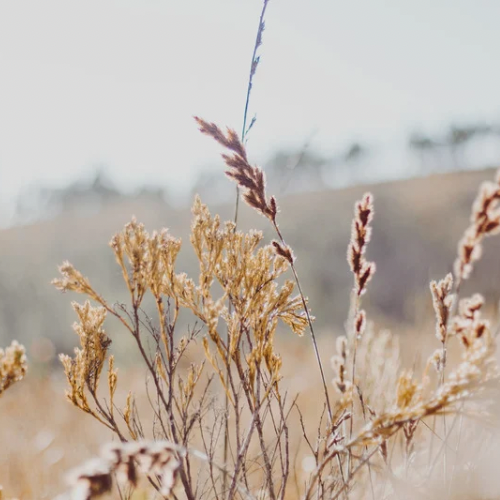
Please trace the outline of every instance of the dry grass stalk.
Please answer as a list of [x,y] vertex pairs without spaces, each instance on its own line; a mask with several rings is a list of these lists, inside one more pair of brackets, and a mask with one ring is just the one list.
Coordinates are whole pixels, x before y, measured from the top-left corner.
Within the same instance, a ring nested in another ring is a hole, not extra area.
[[[371,224],[374,212],[373,197],[370,193],[365,193],[362,199],[355,204],[354,216],[351,228],[351,236],[347,252],[347,260],[354,277],[354,287],[351,297],[351,316],[348,320],[347,326],[348,330],[348,343],[345,350],[351,353],[351,378],[350,382],[351,418],[349,422],[349,440],[353,433],[355,407],[352,389],[357,385],[356,378],[356,365],[358,341],[361,339],[366,327],[366,313],[361,307],[361,297],[366,291],[367,285],[375,273],[376,267],[375,263],[367,261],[365,255],[372,231]],[[352,457],[349,449],[347,473],[349,476],[352,466]],[[363,401],[360,397],[363,414],[367,414]]]
[[265,27],[265,22],[264,20],[269,0],[263,0],[263,4],[260,16],[258,28],[255,42],[251,62],[244,110],[242,132],[241,137],[244,144],[249,131],[253,126],[256,120],[255,115],[252,119],[247,128],[248,113],[250,98],[253,85],[253,80],[260,62],[260,56],[257,55],[258,50],[262,44]]
[[433,300],[433,304],[436,315],[436,336],[439,341],[444,344],[446,341],[449,317],[454,297],[452,293],[453,283],[453,278],[451,272],[443,279],[438,282],[434,281],[431,281],[430,286]]
[[500,173],[498,173],[495,182],[486,182],[482,184],[472,209],[471,220],[471,224],[467,229],[458,246],[458,256],[454,267],[456,279],[459,283],[463,280],[468,279],[472,271],[474,263],[479,260],[482,254],[482,242],[485,237],[494,235],[500,233],[500,210],[498,206],[500,198]]
[[214,123],[210,123],[198,117],[195,117],[202,133],[210,136],[225,148],[231,151],[233,154],[222,154],[223,159],[229,168],[226,172],[227,176],[235,181],[243,191],[243,197],[247,204],[269,219],[274,224],[278,210],[276,200],[273,195],[267,200],[265,188],[266,187],[264,171],[257,166],[253,166],[248,162],[246,150],[235,131],[228,128],[226,134]]
[[373,198],[370,193],[366,193],[361,201],[357,202],[355,208],[355,216],[352,223],[351,237],[348,249],[347,259],[355,278],[355,292],[359,296],[365,293],[367,284],[373,276],[376,269],[375,263],[367,261],[365,257],[366,248],[371,236],[371,228],[370,224],[373,218],[374,209],[373,208]]
[[303,292],[294,263],[293,251],[286,243],[277,223],[276,217],[278,212],[277,202],[274,196],[267,198],[266,193],[265,174],[259,166],[251,166],[248,161],[245,147],[239,140],[235,131],[228,128],[225,135],[216,124],[207,122],[199,117],[195,117],[201,132],[211,137],[228,150],[232,151],[232,155],[222,154],[224,160],[229,169],[226,174],[230,179],[234,180],[243,191],[243,197],[247,204],[270,220],[280,241],[273,242],[276,252],[288,260],[298,289],[306,316],[317,362],[321,377],[330,423],[333,423],[333,414],[321,357],[319,353],[316,337],[313,326],[313,318],[310,314],[307,304],[307,300]]
[[[260,57],[257,53],[262,43],[265,24],[264,20],[269,0],[263,0],[262,8],[259,21],[256,38],[254,45],[249,74],[243,118],[241,137],[241,142],[246,145],[247,135],[255,123],[256,119],[256,114],[247,126],[248,115],[250,99],[253,86],[253,81],[260,61]],[[225,417],[224,428],[224,449],[223,454],[224,462],[227,462],[229,450],[229,423]],[[236,187],[236,194],[234,220],[235,228],[236,229],[238,221],[239,204],[240,198],[240,189],[238,184]],[[227,418],[229,408],[229,395],[226,393],[225,404],[225,414]],[[227,477],[225,474],[223,480],[222,490],[225,491],[227,487]],[[230,374],[226,370],[226,385],[228,384]],[[229,301],[229,314],[232,314],[232,305]]]

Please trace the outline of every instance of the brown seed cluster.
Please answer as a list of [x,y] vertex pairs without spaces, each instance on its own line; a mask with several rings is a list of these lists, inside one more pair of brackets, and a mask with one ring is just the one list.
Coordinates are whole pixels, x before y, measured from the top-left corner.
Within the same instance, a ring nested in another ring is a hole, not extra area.
[[482,254],[482,242],[485,237],[494,235],[500,233],[500,210],[499,206],[500,194],[500,171],[497,175],[495,182],[486,182],[482,184],[477,197],[473,205],[471,217],[471,225],[468,227],[458,245],[458,256],[456,260],[454,268],[456,277],[458,281],[464,280],[468,278],[472,271],[474,263],[480,259]]
[[358,296],[361,296],[366,290],[366,285],[373,276],[376,269],[375,263],[367,261],[364,254],[368,243],[371,237],[371,228],[370,224],[373,217],[373,198],[370,193],[366,193],[361,201],[357,202],[355,208],[355,216],[352,223],[351,236],[347,256],[350,267],[355,279],[355,289]]
[[157,478],[160,484],[159,493],[165,497],[169,497],[175,485],[180,465],[177,457],[179,452],[176,446],[168,442],[162,442],[136,441],[138,442],[114,444],[103,449],[100,458],[92,459],[79,468],[70,473],[69,482],[72,487],[72,497],[84,500],[91,500],[112,491],[115,477],[119,485],[134,487],[138,485],[141,474]]
[[292,249],[287,245],[285,245],[273,239],[272,244],[274,247],[277,254],[285,258],[290,264],[294,264],[295,258]]
[[482,318],[481,313],[482,306],[484,305],[484,299],[480,294],[476,294],[469,298],[462,299],[459,304],[459,312],[453,319],[451,326],[451,331],[454,335],[458,336],[464,346],[468,349],[476,344],[478,340],[483,338],[487,332],[488,341],[491,342],[490,333],[490,325],[489,321]]
[[440,282],[431,281],[430,288],[433,300],[433,304],[436,315],[436,336],[440,342],[445,343],[447,335],[448,322],[451,308],[453,304],[454,296],[451,292],[453,287],[453,277],[450,272],[444,279],[439,281]]
[[223,159],[229,168],[226,172],[227,176],[236,182],[243,191],[243,197],[250,207],[255,209],[274,223],[278,210],[276,200],[273,195],[268,200],[266,196],[266,189],[265,174],[261,168],[257,166],[252,166],[248,161],[246,151],[237,134],[234,130],[228,128],[225,135],[215,123],[207,122],[199,117],[195,117],[201,132],[211,137],[224,147],[232,152],[232,154],[222,154]]

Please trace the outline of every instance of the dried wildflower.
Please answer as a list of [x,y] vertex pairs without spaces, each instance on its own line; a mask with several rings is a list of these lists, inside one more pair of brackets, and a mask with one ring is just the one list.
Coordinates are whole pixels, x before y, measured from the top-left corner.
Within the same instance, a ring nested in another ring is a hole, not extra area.
[[348,349],[347,338],[344,336],[339,336],[336,341],[336,354],[331,358],[332,368],[337,374],[333,382],[337,389],[342,395],[350,391],[352,385],[347,379],[346,374],[347,366]]
[[484,299],[482,295],[476,293],[472,297],[466,298],[461,300],[459,304],[459,316],[465,319],[473,320],[480,315],[480,311],[484,303]]
[[[106,309],[102,307],[93,308],[88,300],[83,305],[73,302],[73,307],[79,318],[80,322],[73,325],[74,332],[79,336],[81,349],[75,347],[75,355],[73,359],[66,355],[60,355],[60,359],[63,365],[70,389],[66,394],[69,400],[78,407],[87,412],[92,413],[85,394],[87,388],[93,395],[97,390],[100,376],[111,341],[103,329],[103,324],[106,317]],[[109,379],[110,387],[114,393],[116,383],[116,373],[113,368],[113,361],[110,361],[110,372]]]
[[167,498],[172,493],[180,465],[177,456],[179,452],[178,448],[168,442],[160,442],[138,441],[140,442],[113,444],[104,448],[100,458],[90,460],[81,467],[69,474],[69,482],[72,487],[72,498],[88,500],[112,491],[115,473],[118,483],[132,487],[137,486],[139,474],[150,475],[157,477],[161,485],[159,493]]
[[[294,296],[295,284],[282,276],[289,268],[295,273],[293,252],[283,241],[275,221],[276,201],[266,197],[263,171],[248,164],[246,151],[234,132],[222,133],[215,125],[200,121],[201,128],[233,153],[225,156],[230,175],[245,189],[246,201],[272,221],[280,239],[264,246],[260,231],[239,232],[233,222],[223,222],[196,198],[190,239],[200,266],[196,280],[174,270],[181,243],[165,231],[150,234],[134,220],[110,242],[132,298],[132,311],[109,307],[81,274],[68,264],[62,265],[63,278],[54,282],[59,288],[84,293],[104,307],[92,308],[89,303],[74,306],[80,321],[74,327],[81,344],[74,357],[61,356],[70,386],[68,397],[74,404],[98,419],[125,441],[114,416],[122,416],[132,440],[144,435],[138,409],[130,392],[121,413],[113,403],[118,379],[113,357],[107,354],[110,342],[102,327],[107,312],[114,315],[129,329],[138,345],[155,388],[153,433],[189,447],[193,441],[192,431],[200,424],[201,433],[206,431],[204,400],[210,379],[197,405],[196,398],[204,364],[190,365],[185,375],[180,376],[180,361],[191,337],[174,340],[174,327],[180,309],[188,309],[207,327],[202,347],[228,398],[221,421],[215,422],[208,440],[201,436],[210,466],[207,484],[213,483],[213,494],[234,499],[240,478],[248,485],[248,471],[261,470],[267,485],[261,496],[272,499],[284,497],[289,472],[286,397],[280,387],[282,359],[275,349],[275,334],[280,320],[301,336],[310,321],[304,295]],[[413,458],[417,424],[427,417],[461,411],[465,402],[498,382],[499,375],[494,356],[494,339],[488,322],[480,317],[483,299],[478,295],[460,302],[458,315],[451,319],[452,275],[430,285],[436,314],[436,334],[443,344],[450,334],[462,341],[461,361],[455,369],[443,370],[445,349],[433,354],[421,378],[407,373],[396,375],[399,358],[397,343],[385,332],[375,335],[359,302],[376,267],[364,257],[370,237],[373,206],[371,195],[366,195],[356,205],[348,256],[354,277],[353,304],[349,318],[349,338],[339,337],[332,363],[335,374],[333,382],[340,395],[335,414],[331,409],[326,391],[328,422],[319,423],[317,447],[311,446],[316,462],[303,497],[310,500],[312,488],[324,488],[324,498],[336,498],[354,485],[352,479],[367,469],[377,474],[376,464],[369,461],[377,452],[390,464],[388,443],[398,432],[409,464]],[[162,496],[171,495],[178,475],[184,489],[180,496],[195,499],[192,478],[196,474],[185,448],[168,443],[152,444],[141,443],[113,446],[99,460],[77,474],[75,484],[82,499],[111,491],[113,479],[133,487],[138,484],[140,474],[148,474]],[[494,234],[499,228],[494,210],[498,188],[484,187],[482,197],[474,209],[473,226],[466,234],[470,241],[463,248],[463,272],[479,255],[478,235]],[[214,473],[218,434],[226,426],[224,437],[232,448],[221,470],[223,480]],[[109,399],[101,404],[97,396],[98,381],[107,358]],[[157,323],[142,315],[141,303],[148,292],[152,294],[158,313]],[[431,384],[426,372],[432,362],[443,377],[437,389]],[[153,339],[151,351],[141,340],[148,326]],[[249,453],[256,443],[261,445],[254,465]],[[338,459],[338,466],[324,467],[334,458]],[[280,486],[273,481],[278,476],[283,478]],[[268,434],[275,432],[272,447]]]
[[89,280],[78,271],[66,260],[59,268],[59,272],[63,275],[62,279],[54,279],[51,283],[58,289],[65,292],[67,291],[71,291],[89,296],[92,300],[100,301],[100,298],[90,284]]
[[485,237],[500,233],[500,210],[498,206],[500,198],[500,175],[497,175],[495,183],[491,182],[486,182],[482,184],[477,197],[473,204],[471,216],[471,224],[467,229],[458,246],[458,256],[455,262],[455,276],[459,282],[469,277],[472,271],[474,263],[481,258],[482,250],[482,242]]
[[[215,320],[226,315],[225,301],[227,297],[231,297],[235,313],[252,332],[257,343],[272,342],[278,318],[286,323],[295,333],[302,335],[307,325],[307,320],[302,310],[303,306],[300,297],[291,296],[295,285],[287,280],[279,290],[276,280],[288,269],[287,259],[282,255],[277,255],[274,246],[269,245],[259,248],[259,244],[262,239],[262,233],[253,231],[247,234],[234,230],[233,224],[227,223],[223,228],[217,217],[212,218],[206,206],[197,198],[193,208],[193,219],[191,240],[200,264],[200,272],[199,283],[183,302],[189,308],[208,325],[211,338],[220,345],[219,341],[215,340],[217,324]],[[225,295],[214,302],[211,296],[211,288],[214,276],[223,288]],[[235,332],[230,337],[231,351],[234,355],[240,336],[240,331],[235,326],[230,328],[230,332]]]
[[134,219],[124,227],[122,232],[115,235],[111,240],[110,245],[114,252],[117,261],[121,269],[134,304],[140,305],[147,290],[150,289],[155,297],[159,298],[161,294],[170,292],[169,282],[165,283],[165,277],[171,280],[177,255],[181,247],[181,241],[173,238],[165,228],[159,233],[155,232],[151,235],[146,231],[143,225]]
[[459,304],[459,310],[457,316],[453,318],[451,326],[454,335],[458,336],[465,348],[468,349],[484,336],[491,337],[489,321],[485,320],[481,318],[481,309],[484,303],[483,296],[476,294],[469,298],[462,299]]
[[27,370],[27,362],[24,347],[14,340],[9,347],[4,350],[0,348],[0,395],[13,384],[23,379]]
[[295,260],[295,258],[292,251],[290,247],[279,242],[275,240],[271,242],[275,249],[277,254],[283,257],[291,264],[293,264]]
[[354,319],[354,327],[356,338],[359,339],[362,337],[365,331],[366,327],[366,312],[363,310],[359,310],[361,311],[358,311]]
[[251,166],[248,161],[246,151],[237,134],[234,130],[228,128],[225,135],[216,124],[207,122],[199,117],[195,117],[201,132],[211,137],[224,147],[233,153],[221,155],[229,168],[226,172],[227,176],[236,182],[243,191],[243,197],[247,204],[275,223],[278,210],[276,200],[273,196],[268,200],[266,196],[266,189],[265,175],[262,169],[257,166]]
[[362,295],[366,290],[366,286],[368,282],[372,277],[376,269],[375,263],[367,261],[364,255],[371,236],[371,230],[370,223],[373,217],[373,203],[371,193],[366,193],[361,201],[357,202],[355,208],[355,216],[352,223],[351,237],[348,248],[347,257],[350,267],[355,279],[355,290],[358,296]]
[[376,437],[391,435],[396,430],[407,422],[419,420],[431,415],[438,414],[445,411],[450,412],[457,408],[457,404],[473,395],[477,395],[492,383],[498,383],[499,377],[498,367],[494,359],[494,343],[490,330],[485,330],[480,338],[475,339],[468,349],[464,350],[462,361],[456,368],[451,371],[442,385],[436,390],[424,398],[422,392],[423,382],[418,383],[404,373],[399,379],[397,403],[395,407],[384,412],[366,426],[352,441],[348,446],[356,444],[370,442]]
[[436,281],[431,281],[430,285],[436,317],[436,336],[440,342],[445,343],[447,335],[447,328],[450,310],[453,303],[453,296],[451,292],[453,285],[453,278],[450,272],[445,278],[437,283]]

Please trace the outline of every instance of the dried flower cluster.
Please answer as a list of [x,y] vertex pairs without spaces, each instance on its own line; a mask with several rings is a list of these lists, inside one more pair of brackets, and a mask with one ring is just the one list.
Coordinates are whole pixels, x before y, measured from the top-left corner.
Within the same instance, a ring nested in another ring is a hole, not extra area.
[[[75,358],[61,354],[60,359],[64,367],[65,373],[71,389],[66,394],[68,398],[73,404],[87,413],[91,413],[98,418],[90,407],[87,397],[87,390],[95,398],[97,391],[101,373],[104,366],[111,341],[104,331],[103,324],[106,317],[106,309],[102,307],[93,308],[88,300],[83,305],[73,302],[73,307],[79,319],[79,323],[73,324],[73,329],[79,337],[81,348],[75,348]],[[109,359],[110,371],[112,373],[113,359],[112,355]],[[110,389],[113,394],[115,384],[111,384]]]
[[[27,360],[24,347],[15,340],[5,350],[0,348],[0,396],[10,387],[15,383],[23,379],[27,371]],[[3,492],[3,488],[0,484],[0,500],[4,499]]]
[[459,312],[453,319],[451,326],[451,334],[458,336],[465,348],[468,349],[474,346],[479,339],[486,338],[489,343],[493,344],[491,336],[490,325],[488,320],[482,319],[481,314],[481,310],[484,303],[484,299],[480,294],[476,294],[469,298],[462,299],[459,304]]
[[229,168],[226,172],[227,176],[235,181],[243,191],[243,198],[250,206],[275,223],[275,221],[278,210],[276,200],[273,195],[268,200],[266,196],[265,185],[265,175],[262,169],[257,166],[251,166],[248,161],[246,151],[237,134],[233,129],[227,129],[226,135],[216,124],[207,122],[199,117],[195,117],[201,132],[211,137],[224,147],[232,152],[232,154],[222,154],[223,159]]
[[446,340],[449,317],[454,297],[452,293],[453,283],[453,277],[450,272],[445,278],[437,283],[436,281],[431,281],[430,286],[433,300],[433,304],[436,315],[436,336],[440,342],[444,344]]
[[141,474],[158,478],[161,485],[159,493],[165,497],[169,497],[175,485],[180,464],[177,458],[179,452],[178,448],[167,442],[158,441],[154,442],[138,441],[133,443],[115,444],[103,448],[100,458],[92,459],[73,471],[69,475],[69,482],[72,487],[71,498],[75,500],[90,500],[112,491],[114,479],[123,486],[137,487]]
[[458,246],[458,256],[455,263],[455,275],[458,281],[468,279],[472,271],[474,263],[480,259],[482,254],[482,242],[485,237],[500,233],[500,210],[498,206],[500,198],[500,173],[498,173],[495,182],[486,182],[482,184],[477,197],[474,203],[471,216],[471,224],[467,229]]
[[367,261],[364,254],[368,243],[371,237],[371,229],[370,224],[373,217],[373,202],[371,193],[366,193],[362,200],[356,203],[355,210],[355,216],[352,223],[351,238],[348,249],[348,261],[355,278],[355,291],[359,297],[366,291],[366,285],[372,277],[376,269],[375,263]]
[[14,340],[9,347],[4,350],[0,348],[0,395],[13,384],[23,379],[27,370],[27,361],[24,347]]

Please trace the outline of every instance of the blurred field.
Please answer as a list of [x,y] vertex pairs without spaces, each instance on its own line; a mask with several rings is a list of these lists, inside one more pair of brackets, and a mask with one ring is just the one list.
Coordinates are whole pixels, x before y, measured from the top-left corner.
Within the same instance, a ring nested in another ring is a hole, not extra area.
[[[419,315],[430,310],[429,280],[443,277],[451,269],[458,242],[467,224],[471,206],[478,184],[493,177],[493,170],[450,174],[341,190],[299,194],[277,199],[280,207],[279,223],[285,237],[298,256],[297,267],[317,321],[317,328],[327,330],[342,328],[349,301],[348,291],[352,280],[346,261],[346,252],[354,203],[367,188],[374,193],[376,214],[369,257],[376,262],[378,269],[365,302],[370,313],[386,317],[389,324],[418,324]],[[112,204],[93,216],[68,214],[31,226],[13,228],[0,232],[0,345],[14,338],[25,344],[32,358],[45,360],[54,351],[47,339],[54,343],[58,352],[71,349],[75,340],[70,327],[74,318],[69,302],[77,297],[62,297],[49,283],[57,274],[57,266],[67,259],[89,277],[95,288],[112,301],[126,300],[120,271],[107,244],[112,236],[134,215],[151,231],[167,227],[173,235],[183,239],[183,248],[178,259],[178,268],[196,276],[196,263],[188,238],[191,216],[188,210],[174,211],[157,201]],[[464,292],[482,290],[492,305],[499,299],[500,261],[496,258],[500,243],[494,239],[486,243],[485,254]],[[262,229],[268,241],[274,237],[268,223],[243,204],[240,213],[240,227]],[[220,213],[222,220],[233,218],[233,206],[210,206],[211,213]],[[228,190],[233,187],[228,181]]]
[[[57,265],[67,259],[85,274],[102,294],[118,301],[125,299],[121,273],[107,244],[112,234],[116,232],[134,215],[150,230],[168,227],[173,235],[182,237],[184,242],[178,268],[196,277],[195,260],[188,241],[190,212],[169,210],[157,202],[143,204],[117,204],[92,217],[69,214],[32,226],[9,229],[0,233],[0,345],[7,345],[14,337],[27,346],[31,372],[27,379],[10,390],[0,399],[0,442],[3,450],[0,461],[0,481],[9,495],[25,499],[50,498],[64,489],[63,473],[96,453],[100,444],[111,438],[108,431],[64,401],[64,385],[60,371],[53,373],[48,367],[61,350],[71,351],[77,339],[70,329],[74,319],[69,301],[78,297],[62,296],[48,284],[57,273]],[[493,169],[369,186],[375,197],[374,233],[369,249],[369,258],[377,263],[377,272],[365,300],[370,317],[402,334],[411,333],[406,359],[410,363],[415,362],[420,345],[434,345],[432,306],[428,286],[429,280],[441,278],[451,269],[458,241],[467,225],[471,205],[480,182],[493,177]],[[355,187],[346,190],[301,194],[279,200],[281,230],[298,257],[297,266],[322,335],[321,346],[327,363],[333,349],[334,333],[340,332],[347,314],[352,279],[345,258],[354,203],[367,188]],[[309,339],[279,338],[279,349],[283,354],[286,386],[307,395],[308,411],[316,415],[320,408],[313,401],[322,399],[317,377],[310,368],[314,361]],[[465,289],[483,292],[491,308],[500,296],[498,284],[500,276],[499,241],[486,241],[485,255]],[[122,370],[130,369],[118,391],[118,399],[123,402],[130,388],[144,392],[144,373],[132,366],[134,358],[127,356],[129,342],[109,325],[114,350],[118,352]],[[265,221],[243,205],[240,215],[241,228],[262,228],[270,240],[273,236]],[[233,206],[211,206],[212,214],[219,213],[223,219],[232,217]],[[418,335],[425,325],[425,335]]]

